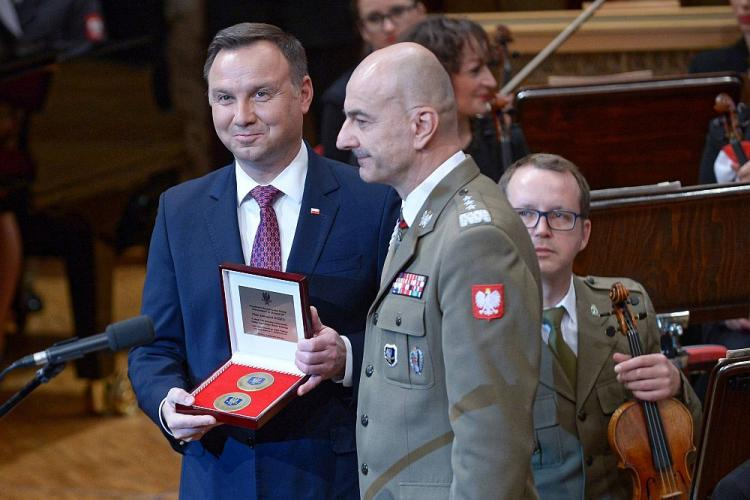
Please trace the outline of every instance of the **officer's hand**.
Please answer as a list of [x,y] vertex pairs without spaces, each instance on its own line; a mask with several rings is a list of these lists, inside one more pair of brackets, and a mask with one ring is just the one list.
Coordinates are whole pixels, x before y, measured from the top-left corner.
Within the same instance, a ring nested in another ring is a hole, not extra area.
[[162,407],[162,417],[164,422],[174,437],[179,440],[188,442],[202,438],[204,434],[213,428],[221,424],[216,421],[215,417],[208,415],[189,415],[177,413],[175,407],[178,402],[184,405],[192,405],[195,398],[181,388],[171,388]]
[[315,307],[311,307],[313,338],[309,339],[302,339],[298,341],[295,359],[295,364],[302,372],[311,375],[307,382],[298,388],[298,395],[302,396],[327,379],[334,378],[343,378],[346,366],[346,347],[344,342],[336,331],[322,324]]
[[681,390],[681,379],[679,371],[671,361],[661,353],[644,355],[633,358],[628,355],[620,353],[614,353],[613,358],[616,364],[614,369],[617,375],[617,380],[633,393],[636,398],[646,401],[659,401],[676,395]]

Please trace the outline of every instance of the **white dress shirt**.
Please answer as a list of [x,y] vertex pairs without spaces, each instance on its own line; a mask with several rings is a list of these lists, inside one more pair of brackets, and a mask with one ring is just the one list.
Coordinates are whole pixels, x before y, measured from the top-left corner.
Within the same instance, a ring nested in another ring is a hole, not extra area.
[[[273,206],[279,225],[281,253],[281,270],[285,272],[299,217],[307,172],[308,157],[306,148],[302,142],[300,150],[290,164],[269,183],[282,192],[274,201]],[[235,160],[235,171],[237,183],[237,199],[238,203],[237,212],[244,259],[246,264],[250,264],[253,245],[258,227],[260,223],[260,208],[255,199],[250,196],[250,191],[260,184],[245,172]]]
[[[563,307],[565,311],[561,322],[561,326],[563,338],[576,356],[578,353],[577,349],[578,343],[577,315],[576,304],[576,295],[572,274],[567,294],[554,307]],[[548,343],[549,332],[542,328],[542,337],[544,342]]]
[[405,222],[411,227],[414,223],[420,209],[435,187],[466,158],[466,154],[459,150],[437,168],[410,193],[407,196],[402,202],[402,212]]

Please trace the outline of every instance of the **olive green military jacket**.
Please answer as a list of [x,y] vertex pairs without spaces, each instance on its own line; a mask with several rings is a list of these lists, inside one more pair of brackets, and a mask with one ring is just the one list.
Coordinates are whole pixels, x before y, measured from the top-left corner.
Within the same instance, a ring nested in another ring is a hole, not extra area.
[[[646,318],[638,321],[639,335],[644,353],[660,353],[660,336],[652,303],[644,288],[638,283],[627,278],[582,277],[574,276],[577,308],[578,336],[577,383],[574,389],[557,360],[547,345],[543,345],[540,385],[534,405],[535,434],[537,445],[532,458],[536,486],[542,499],[616,498],[621,499],[632,499],[632,488],[629,473],[617,467],[617,459],[610,448],[607,435],[608,424],[613,413],[623,402],[632,399],[632,395],[616,378],[612,356],[616,352],[630,354],[627,338],[619,332],[616,316],[601,316],[612,310],[609,292],[612,284],[619,280],[630,292],[633,314],[646,313]],[[695,437],[700,426],[701,406],[688,381],[683,377],[683,389],[678,398],[686,405],[693,417]]]
[[538,265],[527,231],[495,183],[480,173],[472,158],[467,158],[435,187],[397,248],[394,239],[384,269],[379,293],[369,312],[358,400],[357,448],[360,467],[359,486],[364,499],[441,499],[536,498],[530,464],[533,447],[532,406],[537,385],[541,341],[540,336],[541,300]]

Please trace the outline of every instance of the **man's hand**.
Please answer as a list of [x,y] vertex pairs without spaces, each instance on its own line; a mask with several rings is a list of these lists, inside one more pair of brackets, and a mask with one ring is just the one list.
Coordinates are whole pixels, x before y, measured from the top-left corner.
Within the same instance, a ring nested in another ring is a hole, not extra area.
[[618,353],[614,353],[613,358],[616,364],[614,369],[617,375],[617,380],[630,390],[637,399],[655,402],[677,395],[681,388],[681,378],[678,369],[662,354],[648,354],[633,358],[629,355]]
[[343,378],[346,366],[346,347],[344,342],[336,331],[322,324],[315,307],[311,307],[313,338],[309,339],[302,339],[298,341],[295,359],[295,364],[302,372],[311,375],[307,382],[298,388],[298,395],[302,396],[328,378]]
[[179,403],[186,405],[192,405],[195,398],[181,388],[171,388],[162,407],[162,415],[163,421],[176,439],[187,442],[200,439],[206,433],[214,427],[221,424],[216,421],[215,417],[208,415],[191,415],[181,414],[176,412],[175,405]]

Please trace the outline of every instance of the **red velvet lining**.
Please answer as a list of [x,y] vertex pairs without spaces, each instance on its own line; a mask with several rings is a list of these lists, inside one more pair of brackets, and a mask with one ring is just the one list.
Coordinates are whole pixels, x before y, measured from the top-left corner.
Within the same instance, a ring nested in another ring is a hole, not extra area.
[[[257,419],[264,410],[281,396],[293,385],[300,380],[303,376],[292,375],[262,368],[231,364],[218,377],[196,394],[194,406],[202,407],[218,411],[218,408],[214,407],[214,401],[222,395],[233,392],[238,392],[250,395],[251,403],[243,409],[235,412],[226,412],[235,415],[239,415]],[[274,382],[270,387],[257,391],[244,391],[238,387],[237,382],[241,377],[254,372],[263,372],[270,373],[274,378]]]

